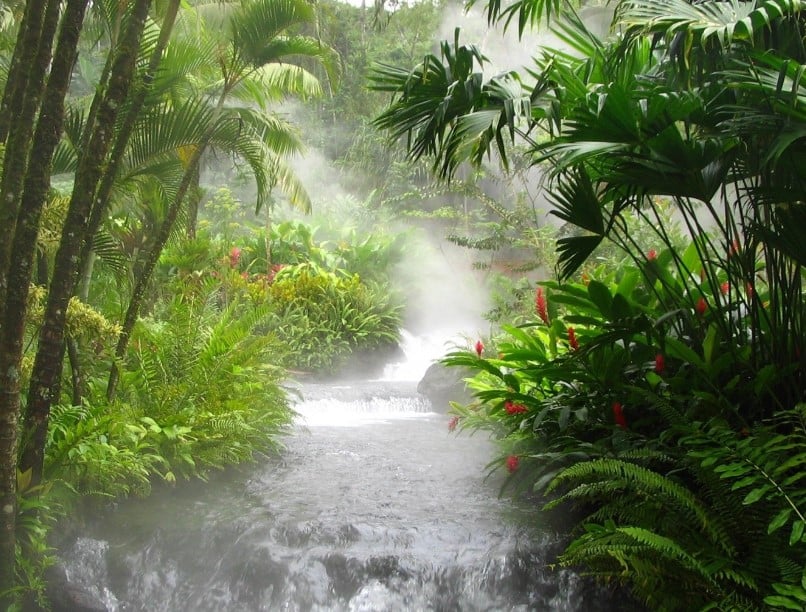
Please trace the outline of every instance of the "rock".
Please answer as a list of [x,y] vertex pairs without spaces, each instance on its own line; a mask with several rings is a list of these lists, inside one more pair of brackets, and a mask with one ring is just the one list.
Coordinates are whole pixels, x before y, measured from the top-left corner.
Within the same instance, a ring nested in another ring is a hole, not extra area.
[[451,401],[462,403],[468,403],[472,400],[472,396],[462,379],[469,377],[473,373],[464,368],[448,367],[440,363],[434,363],[428,369],[418,385],[417,391],[429,399],[435,410],[439,411],[448,409]]
[[87,589],[79,585],[70,583],[65,570],[63,566],[57,564],[46,571],[45,577],[47,585],[46,594],[51,605],[50,610],[54,612],[109,612],[106,604]]

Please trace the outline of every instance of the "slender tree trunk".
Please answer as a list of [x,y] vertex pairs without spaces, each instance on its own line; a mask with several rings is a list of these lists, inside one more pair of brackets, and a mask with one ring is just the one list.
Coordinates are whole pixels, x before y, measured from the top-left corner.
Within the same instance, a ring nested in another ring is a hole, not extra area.
[[[7,275],[12,255],[12,245],[22,194],[22,188],[31,147],[36,114],[42,99],[45,77],[52,56],[51,49],[59,18],[59,0],[51,0],[45,5],[43,0],[28,3],[35,6],[37,11],[44,11],[44,15],[28,16],[28,26],[36,32],[26,31],[22,37],[23,49],[18,55],[15,48],[15,55],[23,64],[13,79],[8,82],[6,90],[9,100],[4,97],[3,104],[9,106],[9,113],[1,113],[6,121],[14,112],[15,121],[4,129],[3,139],[7,140],[3,166],[4,170],[0,184],[0,322],[3,318],[4,296],[8,281]],[[35,35],[38,40],[28,40]],[[29,8],[26,4],[26,16]]]
[[6,86],[0,106],[0,142],[5,142],[12,124],[11,117],[17,117],[21,113],[28,80],[42,36],[42,25],[45,8],[49,0],[31,0],[26,3],[8,73]]
[[72,405],[77,406],[81,405],[85,396],[84,382],[81,365],[78,344],[74,338],[69,337],[65,340],[71,373],[71,397]]
[[77,170],[75,183],[57,254],[30,384],[24,424],[24,444],[20,461],[22,470],[32,469],[32,483],[37,485],[41,481],[48,421],[55,385],[60,381],[64,347],[64,332],[68,302],[75,290],[78,274],[78,261],[85,235],[87,220],[109,148],[118,112],[126,97],[134,74],[136,59],[150,0],[137,0],[132,10],[114,60],[108,87],[99,106],[96,125]]
[[109,207],[109,198],[120,168],[130,138],[152,86],[155,75],[160,65],[164,51],[167,47],[179,8],[180,0],[170,0],[163,21],[157,46],[152,53],[148,66],[141,82],[129,100],[123,122],[116,134],[113,149],[96,195],[93,201],[92,208],[87,225],[87,230],[80,258],[82,270],[87,270],[89,263],[93,240]]
[[[0,592],[5,594],[0,604],[9,604],[9,590],[14,585],[17,452],[18,442],[17,434],[20,409],[20,381],[19,376],[25,318],[27,313],[27,298],[32,272],[40,216],[49,184],[52,155],[61,134],[64,104],[84,15],[88,0],[69,0],[66,6],[59,34],[57,49],[47,87],[41,100],[41,109],[32,142],[19,144],[26,154],[31,150],[31,159],[19,185],[22,189],[21,203],[12,225],[13,232],[3,236],[0,242],[5,249],[5,241],[13,236],[9,257],[0,267],[8,284],[0,297],[0,509]],[[29,80],[29,95],[25,97],[26,104],[36,108],[40,107],[41,85]],[[52,44],[52,36],[41,41],[38,57],[46,55],[45,47]],[[11,207],[10,199],[4,194],[3,205]],[[36,109],[27,108],[32,120]],[[54,17],[49,11],[44,21]]]

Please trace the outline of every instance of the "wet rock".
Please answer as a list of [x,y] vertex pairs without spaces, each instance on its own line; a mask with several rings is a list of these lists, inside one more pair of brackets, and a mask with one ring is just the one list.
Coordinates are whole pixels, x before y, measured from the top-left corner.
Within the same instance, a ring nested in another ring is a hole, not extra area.
[[451,401],[462,403],[469,403],[472,399],[472,395],[467,389],[463,379],[469,377],[472,373],[464,368],[448,367],[440,363],[434,363],[428,369],[416,388],[418,392],[428,398],[436,411],[447,411]]
[[50,603],[50,611],[55,612],[109,612],[106,604],[87,589],[69,581],[67,574],[63,566],[57,564],[46,571],[45,577],[47,585],[46,595]]

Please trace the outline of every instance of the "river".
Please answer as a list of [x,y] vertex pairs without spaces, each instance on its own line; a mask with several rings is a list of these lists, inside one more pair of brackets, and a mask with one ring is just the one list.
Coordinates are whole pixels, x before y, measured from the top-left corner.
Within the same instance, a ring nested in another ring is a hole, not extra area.
[[482,435],[450,434],[444,410],[435,411],[411,381],[372,380],[302,385],[296,427],[280,457],[266,457],[248,466],[219,475],[207,483],[186,484],[158,491],[148,499],[127,501],[88,528],[64,553],[69,578],[93,590],[112,611],[407,611],[556,610],[585,612],[608,609],[607,602],[573,573],[546,567],[557,548],[557,536],[540,528],[535,509],[498,496],[502,475],[485,478],[487,464],[495,455],[494,445]]

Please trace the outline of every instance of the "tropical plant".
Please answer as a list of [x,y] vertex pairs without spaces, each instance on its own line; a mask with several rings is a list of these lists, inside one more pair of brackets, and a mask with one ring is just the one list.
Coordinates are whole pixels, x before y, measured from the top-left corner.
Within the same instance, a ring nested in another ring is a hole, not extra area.
[[[722,315],[710,312],[716,302],[705,281],[677,277],[671,252],[651,253],[641,266],[624,265],[609,274],[603,266],[578,283],[543,282],[535,292],[533,321],[518,327],[506,326],[493,347],[451,353],[444,362],[479,372],[468,382],[479,402],[466,406],[454,404],[456,426],[491,429],[502,441],[504,451],[491,467],[507,466],[513,491],[549,495],[548,508],[573,504],[580,521],[559,563],[584,566],[603,579],[625,582],[633,594],[654,609],[679,610],[711,606],[755,610],[765,605],[800,605],[800,583],[806,558],[801,521],[803,490],[799,466],[803,452],[803,406],[778,410],[770,420],[759,411],[782,376],[771,367],[754,372],[748,346],[738,357],[709,320],[730,314],[741,327],[750,315],[735,305]],[[679,257],[696,269],[697,246],[690,245]],[[694,308],[689,307],[692,292],[700,296]],[[730,292],[723,283],[722,297]]]
[[287,355],[287,366],[311,372],[335,372],[353,352],[396,345],[401,321],[401,307],[387,286],[375,283],[365,284],[357,274],[346,275],[330,272],[310,263],[282,267],[277,273],[268,289],[273,314],[267,329],[294,350]]

